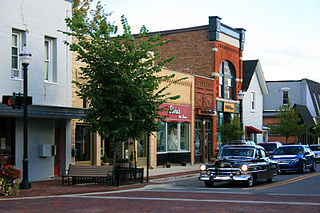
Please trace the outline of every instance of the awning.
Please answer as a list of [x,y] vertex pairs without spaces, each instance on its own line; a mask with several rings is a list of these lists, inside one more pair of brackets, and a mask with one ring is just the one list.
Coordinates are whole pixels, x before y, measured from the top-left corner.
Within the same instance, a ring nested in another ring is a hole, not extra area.
[[246,132],[247,136],[249,134],[262,134],[262,131],[252,126],[246,126]]
[[[29,105],[28,108],[28,117],[33,118],[42,118],[63,119],[78,119],[84,116],[85,114],[85,110],[81,108],[63,107],[55,106],[33,105]],[[23,108],[19,109],[11,109],[13,108],[4,104],[0,104],[0,116],[13,117],[23,117]]]

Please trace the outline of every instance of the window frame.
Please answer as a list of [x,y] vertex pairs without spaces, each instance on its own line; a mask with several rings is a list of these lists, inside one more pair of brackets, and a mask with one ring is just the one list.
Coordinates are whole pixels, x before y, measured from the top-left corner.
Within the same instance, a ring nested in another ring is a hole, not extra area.
[[[93,132],[90,131],[87,125],[78,123],[75,128],[75,148],[77,149],[77,143],[78,129],[81,129],[81,134],[84,135],[84,132],[87,131],[87,138],[84,137],[82,138],[86,140],[80,140],[82,141],[81,145],[86,149],[90,149],[89,150],[85,150],[85,155],[86,159],[82,159],[79,155],[78,157],[78,152],[81,152],[81,149],[77,150],[77,155],[75,157],[75,161],[91,162],[92,161],[93,151]],[[82,145],[85,144],[84,146]]]
[[[22,75],[20,62],[19,55],[20,50],[21,52],[22,46],[22,32],[20,32],[16,30],[12,30],[11,37],[11,79],[20,80],[22,80]],[[15,46],[13,46],[13,38],[14,34],[17,38],[17,45]],[[13,57],[16,57],[17,68],[14,68],[13,65]],[[17,50],[17,54],[15,55],[13,55],[13,48],[16,48]],[[15,77],[14,72],[19,72],[18,76],[16,76]]]
[[252,91],[250,93],[250,106],[251,112],[255,112],[256,110],[256,92]]
[[[165,138],[164,136],[165,144],[165,150],[163,151],[158,151],[158,147],[157,150],[157,154],[166,153],[186,152],[190,152],[190,142],[191,138],[190,131],[190,123],[188,122],[182,122],[171,121],[173,122],[158,121],[164,123],[164,128]],[[168,127],[168,123],[176,123],[177,129],[177,150],[174,150],[170,151],[168,146],[169,144],[169,136]],[[187,149],[181,149],[181,129],[182,123],[187,125],[188,142]],[[158,138],[159,136],[157,132],[157,134],[157,148],[158,146]]]
[[283,90],[282,93],[282,99],[283,105],[288,105],[289,103],[289,91],[287,90]]
[[[44,38],[44,56],[43,60],[44,66],[44,82],[47,83],[57,83],[57,73],[56,56],[57,58],[56,51],[56,40],[57,39],[46,36]],[[48,49],[47,51],[47,47],[46,42],[48,45]],[[46,67],[46,63],[48,63],[47,68]]]
[[220,64],[219,71],[219,97],[229,99],[234,99],[235,94],[234,90],[235,84],[234,82],[236,73],[235,72],[234,67],[232,63],[226,60]]

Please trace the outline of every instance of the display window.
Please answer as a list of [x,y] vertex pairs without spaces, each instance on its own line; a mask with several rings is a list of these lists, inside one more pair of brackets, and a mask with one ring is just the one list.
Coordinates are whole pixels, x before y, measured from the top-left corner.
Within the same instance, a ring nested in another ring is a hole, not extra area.
[[160,125],[160,129],[157,133],[157,151],[158,153],[165,152],[186,152],[190,151],[190,124],[186,122],[181,123],[177,122],[169,122],[159,121]]

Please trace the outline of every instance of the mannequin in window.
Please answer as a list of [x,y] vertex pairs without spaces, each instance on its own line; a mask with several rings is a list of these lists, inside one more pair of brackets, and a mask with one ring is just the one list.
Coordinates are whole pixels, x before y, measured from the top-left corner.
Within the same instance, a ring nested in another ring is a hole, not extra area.
[[168,145],[168,150],[171,151],[178,151],[178,146],[177,133],[177,129],[172,129],[168,137],[169,147]]

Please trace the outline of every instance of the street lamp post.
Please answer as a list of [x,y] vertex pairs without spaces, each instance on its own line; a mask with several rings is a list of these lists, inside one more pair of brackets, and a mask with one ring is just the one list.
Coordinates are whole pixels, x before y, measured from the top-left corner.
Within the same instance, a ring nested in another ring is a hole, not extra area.
[[242,131],[243,129],[243,103],[244,93],[241,89],[238,94],[238,98],[240,102],[239,110],[240,112],[239,111],[240,115],[240,124]]
[[23,101],[24,99],[24,118],[23,116],[24,124],[24,129],[23,133],[24,141],[23,148],[24,146],[23,159],[23,178],[21,183],[20,186],[21,189],[29,189],[31,188],[31,184],[28,179],[28,115],[27,92],[27,76],[28,66],[31,60],[32,56],[30,52],[27,48],[25,44],[24,46],[21,54],[19,54],[20,60],[22,64],[23,68],[24,82],[23,94],[24,96]]

